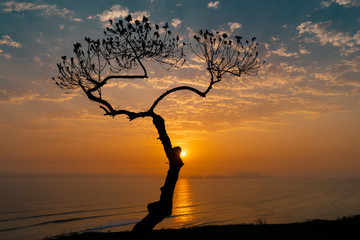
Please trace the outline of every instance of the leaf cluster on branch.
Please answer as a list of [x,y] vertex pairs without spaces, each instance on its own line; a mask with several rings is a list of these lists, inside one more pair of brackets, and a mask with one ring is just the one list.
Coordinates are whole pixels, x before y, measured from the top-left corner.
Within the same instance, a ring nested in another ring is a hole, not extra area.
[[200,30],[198,35],[194,35],[194,39],[196,40],[195,49],[191,44],[190,47],[196,55],[207,63],[207,70],[210,72],[211,76],[216,78],[216,81],[220,81],[226,74],[230,74],[239,77],[243,75],[252,75],[256,74],[258,70],[264,63],[259,60],[257,49],[258,44],[255,37],[250,41],[245,41],[245,45],[242,41],[242,36],[235,36],[235,40],[231,40],[226,33],[221,33],[217,31],[213,33],[206,30],[204,31]]
[[[57,79],[53,78],[57,85],[62,88],[68,90],[72,90],[80,87],[87,91],[93,92],[99,90],[109,79],[118,78],[147,78],[147,72],[142,60],[153,60],[160,63],[163,66],[180,67],[184,62],[183,46],[179,42],[179,36],[173,37],[167,24],[161,28],[156,24],[153,26],[144,15],[142,21],[137,20],[133,21],[130,15],[124,21],[120,20],[117,22],[110,20],[110,27],[107,27],[104,33],[107,38],[102,40],[96,39],[96,40],[85,37],[87,45],[84,50],[81,43],[74,44],[74,49],[75,57],[69,59],[65,56],[62,57],[62,63],[57,64],[60,75]],[[140,66],[143,72],[143,75],[116,75],[128,70],[137,68]],[[106,71],[110,74],[106,77],[103,76]]]

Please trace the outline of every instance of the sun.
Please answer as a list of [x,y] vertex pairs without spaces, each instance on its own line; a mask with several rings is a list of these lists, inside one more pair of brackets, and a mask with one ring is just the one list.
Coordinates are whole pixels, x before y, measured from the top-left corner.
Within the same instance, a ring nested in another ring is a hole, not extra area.
[[181,154],[182,157],[186,156],[186,152],[182,151]]

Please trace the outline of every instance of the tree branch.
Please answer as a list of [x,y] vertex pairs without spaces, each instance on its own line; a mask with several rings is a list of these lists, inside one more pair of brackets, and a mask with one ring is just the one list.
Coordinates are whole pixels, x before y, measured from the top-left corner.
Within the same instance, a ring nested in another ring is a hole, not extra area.
[[149,77],[145,74],[143,75],[112,75],[108,76],[101,81],[101,82],[96,84],[96,86],[86,91],[92,92],[96,91],[102,87],[106,84],[108,80],[113,79],[136,79],[140,78],[142,79],[147,78]]
[[153,112],[154,108],[157,106],[160,101],[168,95],[174,92],[182,90],[188,90],[194,92],[202,97],[205,97],[206,95],[206,93],[199,91],[199,90],[189,86],[179,86],[181,87],[176,87],[172,89],[168,90],[161,95],[155,100],[153,104],[148,111]]

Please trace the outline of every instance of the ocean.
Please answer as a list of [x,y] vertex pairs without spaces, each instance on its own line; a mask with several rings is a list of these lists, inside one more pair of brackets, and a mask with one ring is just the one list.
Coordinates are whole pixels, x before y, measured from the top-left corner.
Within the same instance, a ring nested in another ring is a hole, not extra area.
[[[72,232],[97,231],[112,231],[131,230],[135,223],[147,214],[146,207],[148,203],[159,200],[160,188],[163,184],[163,179],[159,178],[0,178],[0,240],[33,240]],[[175,189],[173,215],[162,222],[155,228],[178,228],[203,225],[249,223],[286,223],[319,219],[335,219],[339,217],[360,214],[360,180],[297,180],[268,178],[270,179],[243,179],[239,178],[197,179],[180,178]]]

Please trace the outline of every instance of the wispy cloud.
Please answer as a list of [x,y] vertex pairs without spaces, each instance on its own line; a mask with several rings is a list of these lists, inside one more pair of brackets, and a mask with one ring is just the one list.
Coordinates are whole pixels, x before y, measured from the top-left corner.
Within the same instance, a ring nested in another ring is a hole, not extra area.
[[321,7],[329,7],[334,3],[344,6],[349,7],[359,7],[360,5],[360,0],[330,0],[328,1],[323,1],[320,3]]
[[71,100],[74,96],[75,98],[76,94],[65,94],[65,93],[61,95],[51,96],[48,94],[41,94],[37,92],[35,92],[31,90],[26,90],[10,91],[12,92],[2,89],[0,89],[0,105],[1,103],[8,104],[21,104],[28,101],[38,100],[43,101],[57,102],[61,102]]
[[[270,55],[273,54],[280,56],[289,58],[290,57],[298,58],[302,55],[306,55],[310,54],[310,51],[309,51],[302,46],[300,46],[298,51],[290,51],[285,47],[283,43],[280,43],[278,48],[275,50],[269,50],[269,45],[267,45],[268,52]],[[279,39],[274,37],[271,39],[275,42],[279,40]]]
[[38,64],[38,66],[42,67],[46,64],[42,61],[41,62],[41,58],[39,56],[35,56],[33,59],[36,64]]
[[304,55],[306,54],[310,54],[310,52],[306,49],[301,47],[299,50],[300,53]]
[[235,22],[229,22],[228,24],[231,32],[232,32],[236,29],[238,29],[242,27],[243,26],[239,23]]
[[180,19],[176,18],[174,19],[172,19],[171,25],[176,28],[179,27],[182,22]]
[[34,98],[39,96],[39,94],[31,91],[13,92],[8,92],[5,90],[0,89],[0,103],[1,103],[20,104],[25,101],[33,100]]
[[288,57],[299,57],[299,54],[296,52],[287,52],[287,49],[283,46],[279,48],[279,49],[271,51],[274,55],[275,54],[279,56]]
[[40,15],[47,16],[54,16],[52,15],[58,16],[69,19],[69,20],[74,21],[82,21],[82,19],[73,17],[74,13],[74,12],[66,8],[61,8],[63,9],[58,8],[54,3],[54,5],[44,4],[37,4],[25,2],[21,2],[10,1],[6,2],[0,3],[0,6],[4,7],[0,10],[3,12],[18,12],[31,11],[35,11],[39,12]]
[[[21,48],[23,46],[20,43],[13,41],[11,37],[7,35],[3,35],[1,39],[0,40],[0,45],[3,45],[17,48]],[[0,57],[7,59],[11,59],[12,57],[12,56],[6,53],[5,54],[1,48],[0,51]]]
[[359,94],[360,86],[359,78],[360,68],[360,55],[352,59],[345,59],[338,63],[328,66],[325,71],[316,73],[316,78],[326,82],[330,86],[346,87],[350,87],[352,94]]
[[188,27],[186,28],[188,32],[188,36],[191,40],[196,34],[196,33],[192,28]]
[[10,59],[11,57],[11,55],[5,53],[4,54],[2,49],[1,48],[0,51],[0,57],[2,57],[6,59]]
[[206,69],[206,65],[202,63],[204,62],[197,61],[195,57],[191,59],[190,60],[185,62],[185,64],[181,67],[184,69],[193,69],[193,70],[195,69],[201,71],[205,71]]
[[275,42],[279,40],[279,38],[274,36],[272,36],[271,39],[274,43]]
[[139,11],[133,12],[131,13],[127,7],[124,7],[118,4],[114,4],[110,9],[111,10],[106,10],[101,13],[94,16],[89,16],[88,19],[93,19],[97,18],[102,22],[106,22],[110,20],[110,19],[113,20],[127,17],[128,15],[132,15],[133,19],[140,19],[144,16],[149,17],[150,15],[150,13],[146,11]]
[[8,35],[3,35],[1,39],[0,40],[0,45],[5,45],[18,48],[21,48],[21,44],[12,40],[12,38]]
[[208,8],[212,8],[217,9],[219,6],[220,2],[218,1],[213,1],[215,2],[210,1],[207,6]]
[[329,44],[334,46],[340,48],[340,54],[346,55],[355,52],[359,50],[358,46],[360,45],[360,30],[352,36],[350,33],[346,33],[335,31],[330,30],[331,23],[333,22],[329,20],[324,22],[317,23],[313,23],[309,21],[301,23],[297,28],[300,35],[308,34],[312,37],[306,37],[305,40],[307,42],[315,42],[319,41],[320,45],[325,45]]

